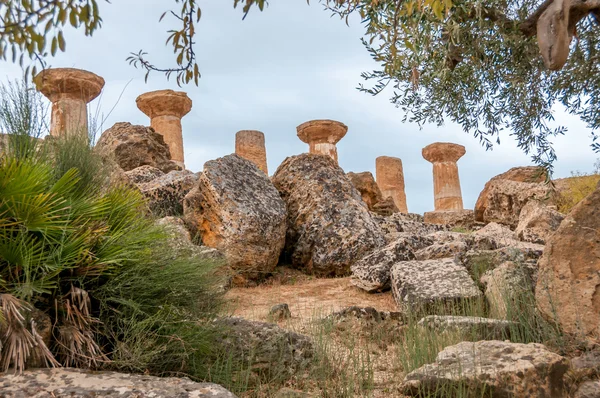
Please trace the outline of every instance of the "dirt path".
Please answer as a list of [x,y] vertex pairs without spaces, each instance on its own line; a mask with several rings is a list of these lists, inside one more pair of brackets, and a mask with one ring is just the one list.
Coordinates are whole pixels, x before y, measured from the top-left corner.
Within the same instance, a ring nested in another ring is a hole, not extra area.
[[312,319],[324,317],[330,313],[350,306],[373,307],[380,311],[397,311],[394,301],[390,293],[374,294],[369,294],[353,286],[350,282],[350,278],[336,278],[334,279],[309,279],[290,284],[261,285],[256,287],[246,288],[233,288],[227,292],[226,297],[231,303],[231,312],[235,315],[250,319],[263,321],[267,320],[269,310],[274,305],[284,303],[289,305],[292,315],[292,319]]

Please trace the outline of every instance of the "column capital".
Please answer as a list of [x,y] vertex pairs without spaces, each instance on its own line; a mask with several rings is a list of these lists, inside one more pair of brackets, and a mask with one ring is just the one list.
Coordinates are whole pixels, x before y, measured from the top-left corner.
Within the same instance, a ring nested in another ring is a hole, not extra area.
[[348,128],[345,124],[337,121],[326,119],[316,120],[309,121],[297,126],[297,134],[300,140],[308,144],[315,143],[325,143],[335,144],[341,140],[346,135]]
[[33,80],[38,90],[51,101],[54,102],[64,97],[79,99],[87,103],[96,98],[100,93],[105,84],[105,82],[103,78],[91,72],[79,69],[71,68],[51,68],[44,70],[35,76]]
[[453,143],[436,142],[429,145],[422,149],[422,154],[423,158],[432,163],[445,162],[457,162],[461,157],[465,155],[466,151],[465,147],[461,145]]
[[162,116],[173,116],[181,118],[191,111],[192,105],[192,101],[185,92],[181,92],[168,89],[166,90],[161,90],[144,93],[137,97],[136,102],[137,107],[145,114],[151,118]]

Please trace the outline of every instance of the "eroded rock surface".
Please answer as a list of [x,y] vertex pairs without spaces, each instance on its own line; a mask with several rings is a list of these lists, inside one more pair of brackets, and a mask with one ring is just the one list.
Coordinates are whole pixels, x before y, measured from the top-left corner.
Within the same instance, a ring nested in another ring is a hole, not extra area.
[[253,280],[261,279],[268,275],[276,267],[285,239],[287,214],[285,205],[278,192],[265,174],[253,163],[236,155],[229,155],[206,163],[199,179],[198,186],[188,193],[184,201],[184,214],[186,221],[196,229],[205,245],[219,250],[225,255],[228,264],[241,278]]
[[536,299],[541,312],[550,319],[555,318],[567,333],[599,336],[600,330],[600,188],[596,190],[574,207],[562,222],[559,228],[548,240],[542,257],[539,261],[539,273],[536,288]]
[[431,315],[421,319],[418,323],[419,326],[425,327],[433,331],[440,332],[448,331],[460,334],[466,338],[477,338],[482,340],[505,339],[510,335],[510,329],[515,323],[500,319],[494,319],[478,317],[445,315]]
[[430,224],[435,224],[444,225],[450,227],[460,227],[470,229],[474,226],[475,221],[473,211],[465,209],[463,210],[437,211],[427,212],[424,215],[424,222]]
[[139,189],[147,200],[150,210],[157,216],[175,216],[183,214],[183,202],[186,195],[197,185],[198,179],[198,175],[188,170],[183,170],[179,171],[173,171],[147,182],[138,184]]
[[296,156],[288,157],[279,167],[272,179],[273,183],[280,193],[287,206],[288,218],[288,227],[286,239],[286,256],[293,266],[321,276],[335,276],[348,275],[353,264],[374,249],[384,246],[385,240],[383,232],[373,219],[361,197],[341,168],[329,157],[321,155],[303,154]]
[[516,236],[522,241],[540,244],[545,244],[546,240],[558,229],[564,217],[564,215],[538,201],[531,200],[522,208],[519,217],[519,221],[515,231]]
[[440,259],[436,260],[398,262],[392,267],[391,278],[392,294],[399,307],[407,307],[417,308],[433,304],[444,304],[450,302],[473,299],[481,296],[481,293],[465,267],[457,264],[451,259]]
[[155,167],[148,165],[144,165],[128,171],[124,173],[128,176],[128,177],[132,183],[136,184],[147,183],[166,174],[159,169]]
[[121,397],[125,398],[138,397],[170,398],[175,397],[188,398],[235,398],[235,395],[218,385],[211,383],[196,383],[186,378],[164,377],[159,377],[112,372],[94,372],[68,368],[27,370],[21,374],[6,373],[0,375],[0,396],[10,398],[42,398],[53,397],[57,398],[88,397]]
[[414,396],[443,391],[442,396],[454,396],[453,392],[467,388],[468,396],[517,397],[545,398],[550,397],[566,397],[562,377],[569,367],[568,360],[550,351],[541,344],[522,344],[491,340],[493,341],[464,342],[446,348],[438,354],[435,361],[409,373],[405,378],[405,391]]
[[101,153],[106,156],[112,157],[123,170],[128,171],[144,165],[152,166],[166,173],[173,170],[179,170],[182,168],[171,160],[171,154],[168,146],[165,142],[162,135],[156,132],[152,128],[124,122],[120,122],[103,132],[99,140],[96,145],[97,150]]

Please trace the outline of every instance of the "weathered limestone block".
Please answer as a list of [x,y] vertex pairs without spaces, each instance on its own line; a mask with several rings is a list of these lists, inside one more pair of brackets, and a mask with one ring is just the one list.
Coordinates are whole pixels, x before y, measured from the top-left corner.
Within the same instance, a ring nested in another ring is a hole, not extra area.
[[434,232],[445,230],[446,226],[431,224],[425,224],[423,221],[423,216],[411,213],[407,214],[401,213],[395,213],[389,216],[374,215],[373,218],[378,224],[385,234],[387,242],[391,242],[399,238],[398,234],[403,234],[402,237],[406,234],[417,235],[424,236]]
[[403,168],[401,159],[393,157],[384,156],[376,157],[376,174],[377,182],[384,198],[391,197],[401,213],[408,213],[407,203],[406,198]]
[[144,165],[131,170],[125,172],[131,182],[135,184],[147,183],[157,178],[164,176],[166,174],[157,168],[149,165]]
[[37,398],[54,397],[58,398],[77,397],[148,397],[161,398],[184,397],[209,398],[235,398],[236,396],[219,385],[211,383],[200,383],[194,382],[187,378],[160,377],[112,372],[87,371],[82,369],[64,368],[53,368],[51,369],[42,369],[28,370],[20,374],[10,372],[0,375],[0,389],[3,397],[18,398]]
[[314,120],[303,123],[297,127],[297,134],[301,141],[309,144],[309,153],[326,155],[331,157],[337,165],[338,157],[336,145],[347,133],[348,127],[340,122],[324,119],[326,120]]
[[104,132],[97,143],[95,148],[105,156],[113,158],[120,167],[126,171],[132,170],[141,166],[148,165],[156,168],[166,173],[173,170],[178,170],[182,168],[172,161],[169,149],[164,140],[162,135],[158,134],[151,128],[122,122],[116,124]]
[[600,380],[594,380],[592,381],[587,381],[581,384],[577,390],[573,397],[576,398],[600,398]]
[[485,237],[489,237],[501,241],[515,241],[515,235],[513,231],[508,227],[504,225],[495,222],[491,222],[475,232],[474,233],[475,235]]
[[183,215],[183,202],[186,195],[197,185],[198,175],[188,170],[172,171],[164,175],[147,182],[138,184],[139,189],[147,200],[150,209],[154,215],[161,217]]
[[137,107],[151,119],[151,126],[155,131],[163,136],[165,142],[168,146],[173,160],[183,167],[184,161],[184,153],[181,121],[182,117],[189,113],[192,107],[192,101],[185,92],[178,92],[171,90],[159,90],[140,95],[136,100]]
[[424,222],[431,224],[445,225],[451,228],[454,227],[460,227],[468,229],[473,228],[475,222],[473,210],[450,210],[426,212],[424,214]]
[[463,205],[459,176],[457,162],[466,152],[465,147],[461,145],[450,143],[441,143],[437,142],[429,145],[422,150],[422,156],[427,160],[433,164],[434,194],[435,210],[463,210]]
[[446,315],[431,315],[421,319],[418,323],[418,325],[437,332],[448,332],[459,333],[466,339],[471,339],[475,338],[482,340],[506,339],[510,334],[510,328],[516,326],[516,323],[501,319],[494,319],[478,317]]
[[[534,343],[522,344],[493,340],[491,341],[463,342],[446,348],[438,354],[434,363],[425,365],[409,373],[405,378],[404,388],[406,393],[415,396],[421,396],[436,392],[443,392],[442,396],[456,396],[452,393],[461,390],[463,396],[522,397],[540,398],[555,397],[566,397],[563,384],[563,376],[569,368],[568,360],[550,351],[543,345]],[[465,388],[468,394],[464,394]]]
[[539,246],[539,249],[511,247],[504,247],[494,250],[479,250],[475,249],[455,254],[455,261],[459,264],[464,265],[472,275],[481,275],[481,272],[489,271],[493,270],[506,262],[512,262],[524,267],[534,286],[537,279],[537,262],[543,252],[543,246]]
[[520,306],[525,305],[523,299],[526,295],[531,296],[533,293],[534,285],[532,282],[537,275],[533,276],[537,270],[533,267],[529,267],[525,264],[521,264],[510,261],[508,261],[495,268],[488,271],[481,277],[481,281],[485,286],[485,296],[488,303],[490,316],[502,319],[514,318],[520,311]]
[[265,142],[265,137],[262,132],[254,130],[241,130],[236,133],[235,146],[235,154],[252,162],[261,170],[268,175],[268,171]]
[[279,167],[272,179],[273,183],[280,193],[287,206],[288,218],[288,228],[286,240],[286,255],[294,266],[320,276],[348,275],[353,264],[372,250],[385,245],[384,233],[373,219],[359,194],[341,168],[330,157],[313,154],[303,154],[296,156],[288,157]]
[[464,300],[474,299],[480,297],[481,293],[468,273],[465,267],[458,265],[451,259],[440,259],[436,260],[398,262],[392,267],[391,278],[392,294],[399,308],[406,307],[417,309],[433,304],[442,304]]
[[88,138],[88,123],[87,104],[99,95],[105,83],[104,79],[91,72],[72,68],[52,68],[44,70],[34,77],[34,82],[37,89],[52,102],[50,134],[54,136],[73,134]]
[[600,333],[600,188],[596,190],[574,207],[562,222],[559,228],[547,241],[544,253],[539,261],[539,273],[536,288],[536,300],[539,308],[546,317],[556,319],[566,333],[588,335],[597,337]]
[[399,261],[408,261],[416,259],[413,253],[413,246],[419,244],[417,236],[414,239],[408,238],[401,238],[390,244],[380,249],[376,249],[358,261],[351,267],[352,275],[351,283],[356,286],[370,293],[382,291],[386,290],[390,288],[390,274],[392,266]]
[[558,229],[565,216],[557,211],[535,200],[530,200],[521,210],[517,227],[515,231],[516,236],[521,240],[527,242],[542,244]]
[[433,240],[433,244],[424,248],[415,251],[416,260],[425,260],[452,257],[459,253],[466,252],[471,249],[484,250],[492,250],[498,248],[498,244],[493,240],[486,237],[479,237],[475,235],[455,232],[443,231],[428,234],[427,237]]
[[[162,226],[171,239],[168,240],[169,250],[169,255],[174,260],[184,255],[210,260],[219,263],[225,263],[224,256],[218,250],[204,246],[199,245],[192,243],[192,237],[182,218],[172,216],[168,216],[160,219],[156,220],[156,225]],[[223,290],[228,282],[227,280],[223,280]]]
[[204,170],[200,175],[199,184],[184,199],[184,214],[187,222],[196,228],[205,245],[219,250],[225,255],[228,265],[243,278],[253,280],[264,278],[275,268],[285,242],[286,226],[286,207],[279,194],[267,176],[251,162],[236,155],[230,155],[205,163]]
[[274,324],[246,320],[238,317],[219,318],[215,322],[224,332],[215,344],[227,354],[234,354],[234,360],[240,361],[264,382],[271,381],[274,376],[281,377],[290,377],[297,373],[309,368],[313,364],[314,348],[312,340],[307,336],[282,329]]
[[[498,181],[503,180],[531,184],[540,184],[544,182],[547,176],[546,172],[543,168],[535,166],[527,166],[525,167],[518,167],[512,168],[506,172],[496,176],[488,181],[479,196],[474,209],[476,221],[483,222],[492,222],[495,220],[489,220],[489,214],[486,218],[486,211],[490,206],[495,207],[500,203],[505,203],[506,208],[510,203],[510,199],[515,193],[513,185],[507,184],[506,201],[498,200],[497,196],[501,193],[503,184]],[[526,186],[517,184],[521,189],[525,188],[525,194],[532,190],[531,194],[535,194],[535,185]],[[498,213],[498,210],[491,209],[490,213]],[[493,185],[495,194],[490,194]],[[507,224],[516,226],[516,222]],[[520,212],[522,205],[518,208]]]
[[353,185],[358,191],[370,211],[373,211],[375,205],[383,200],[382,194],[373,176],[370,172],[362,172],[360,173],[348,172],[347,175]]

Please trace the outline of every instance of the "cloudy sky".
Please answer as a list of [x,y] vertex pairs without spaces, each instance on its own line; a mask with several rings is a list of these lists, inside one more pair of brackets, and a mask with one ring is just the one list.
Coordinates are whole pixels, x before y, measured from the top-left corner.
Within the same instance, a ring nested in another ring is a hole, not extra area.
[[[197,49],[202,76],[199,86],[189,85],[181,89],[158,74],[151,75],[146,85],[142,72],[131,67],[124,61],[128,54],[143,48],[157,64],[169,65],[173,55],[164,45],[168,23],[158,23],[158,17],[175,1],[155,0],[129,0],[100,4],[104,27],[89,39],[74,31],[67,31],[67,52],[51,60],[51,66],[80,68],[94,72],[107,80],[102,96],[91,104],[92,111],[99,110],[105,129],[120,121],[149,125],[149,120],[135,105],[135,98],[144,92],[168,88],[186,91],[193,101],[193,109],[183,120],[186,166],[193,171],[201,171],[204,162],[234,152],[234,134],[241,129],[255,129],[265,132],[269,170],[272,174],[285,157],[307,151],[307,146],[296,137],[296,126],[311,119],[332,119],[341,121],[350,128],[338,145],[339,161],[345,171],[375,171],[375,157],[383,155],[399,157],[403,162],[409,211],[420,213],[433,209],[432,165],[422,158],[421,149],[434,141],[458,142],[467,148],[467,154],[458,162],[465,207],[472,208],[485,182],[512,167],[531,164],[529,158],[518,150],[514,141],[505,132],[500,146],[486,152],[473,137],[451,123],[441,127],[429,125],[421,129],[416,125],[402,122],[403,113],[389,102],[389,95],[372,97],[356,90],[362,72],[377,68],[360,42],[363,29],[358,20],[351,20],[349,26],[325,12],[316,0],[308,7],[305,0],[274,0],[263,13],[254,10],[243,22],[241,10],[234,10],[231,0],[200,0],[203,14],[198,30]],[[590,132],[578,119],[556,109],[557,123],[569,126],[568,135],[554,139],[558,155],[555,177],[566,177],[574,170],[591,171],[596,157],[590,148]],[[2,79],[18,79],[23,73],[11,63],[0,62]]]

